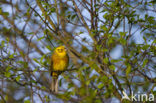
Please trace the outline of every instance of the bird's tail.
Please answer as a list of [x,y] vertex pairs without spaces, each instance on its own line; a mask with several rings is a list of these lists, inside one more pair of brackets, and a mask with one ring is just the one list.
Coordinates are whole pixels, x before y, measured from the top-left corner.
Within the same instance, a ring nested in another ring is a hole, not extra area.
[[58,93],[58,75],[53,75],[54,73],[51,75],[53,76],[52,79],[51,88],[52,92]]

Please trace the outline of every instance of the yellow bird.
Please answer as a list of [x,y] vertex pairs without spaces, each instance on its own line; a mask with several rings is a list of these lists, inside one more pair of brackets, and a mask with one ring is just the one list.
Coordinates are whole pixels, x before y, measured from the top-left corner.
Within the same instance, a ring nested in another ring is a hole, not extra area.
[[64,46],[61,46],[57,47],[54,51],[54,52],[51,57],[51,67],[50,67],[52,79],[51,88],[52,91],[56,93],[58,92],[58,76],[66,69],[67,69],[69,62],[69,58],[65,47]]

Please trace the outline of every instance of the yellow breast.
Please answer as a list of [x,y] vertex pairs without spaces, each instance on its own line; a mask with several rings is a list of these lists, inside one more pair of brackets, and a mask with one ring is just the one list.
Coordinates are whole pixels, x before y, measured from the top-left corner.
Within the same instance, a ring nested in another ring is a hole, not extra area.
[[63,60],[58,61],[53,63],[53,67],[54,71],[62,71],[66,69],[67,67],[67,61]]

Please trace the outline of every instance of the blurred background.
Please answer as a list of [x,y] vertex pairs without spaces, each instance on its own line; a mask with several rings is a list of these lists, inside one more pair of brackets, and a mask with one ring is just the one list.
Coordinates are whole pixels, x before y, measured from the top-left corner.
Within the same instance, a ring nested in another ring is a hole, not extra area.
[[[144,98],[141,102],[151,103],[149,100],[149,94],[156,95],[156,35],[156,0],[136,0],[138,1],[130,0],[0,0],[0,103],[81,103],[132,103],[128,100],[122,100],[123,91],[131,98],[132,94],[148,94],[148,99]],[[59,93],[57,94],[50,91],[50,85],[52,77],[51,78],[49,69],[50,65],[50,57],[54,50],[58,45],[64,45],[68,50],[68,54],[70,58],[70,63],[68,68],[59,78]],[[140,98],[136,97],[136,102],[138,102]]]

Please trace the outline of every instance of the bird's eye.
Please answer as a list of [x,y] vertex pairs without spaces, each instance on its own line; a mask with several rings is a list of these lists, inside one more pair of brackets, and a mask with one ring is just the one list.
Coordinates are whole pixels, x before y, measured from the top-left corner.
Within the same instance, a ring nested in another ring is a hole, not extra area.
[[58,49],[59,54],[60,53],[63,52],[63,49]]

